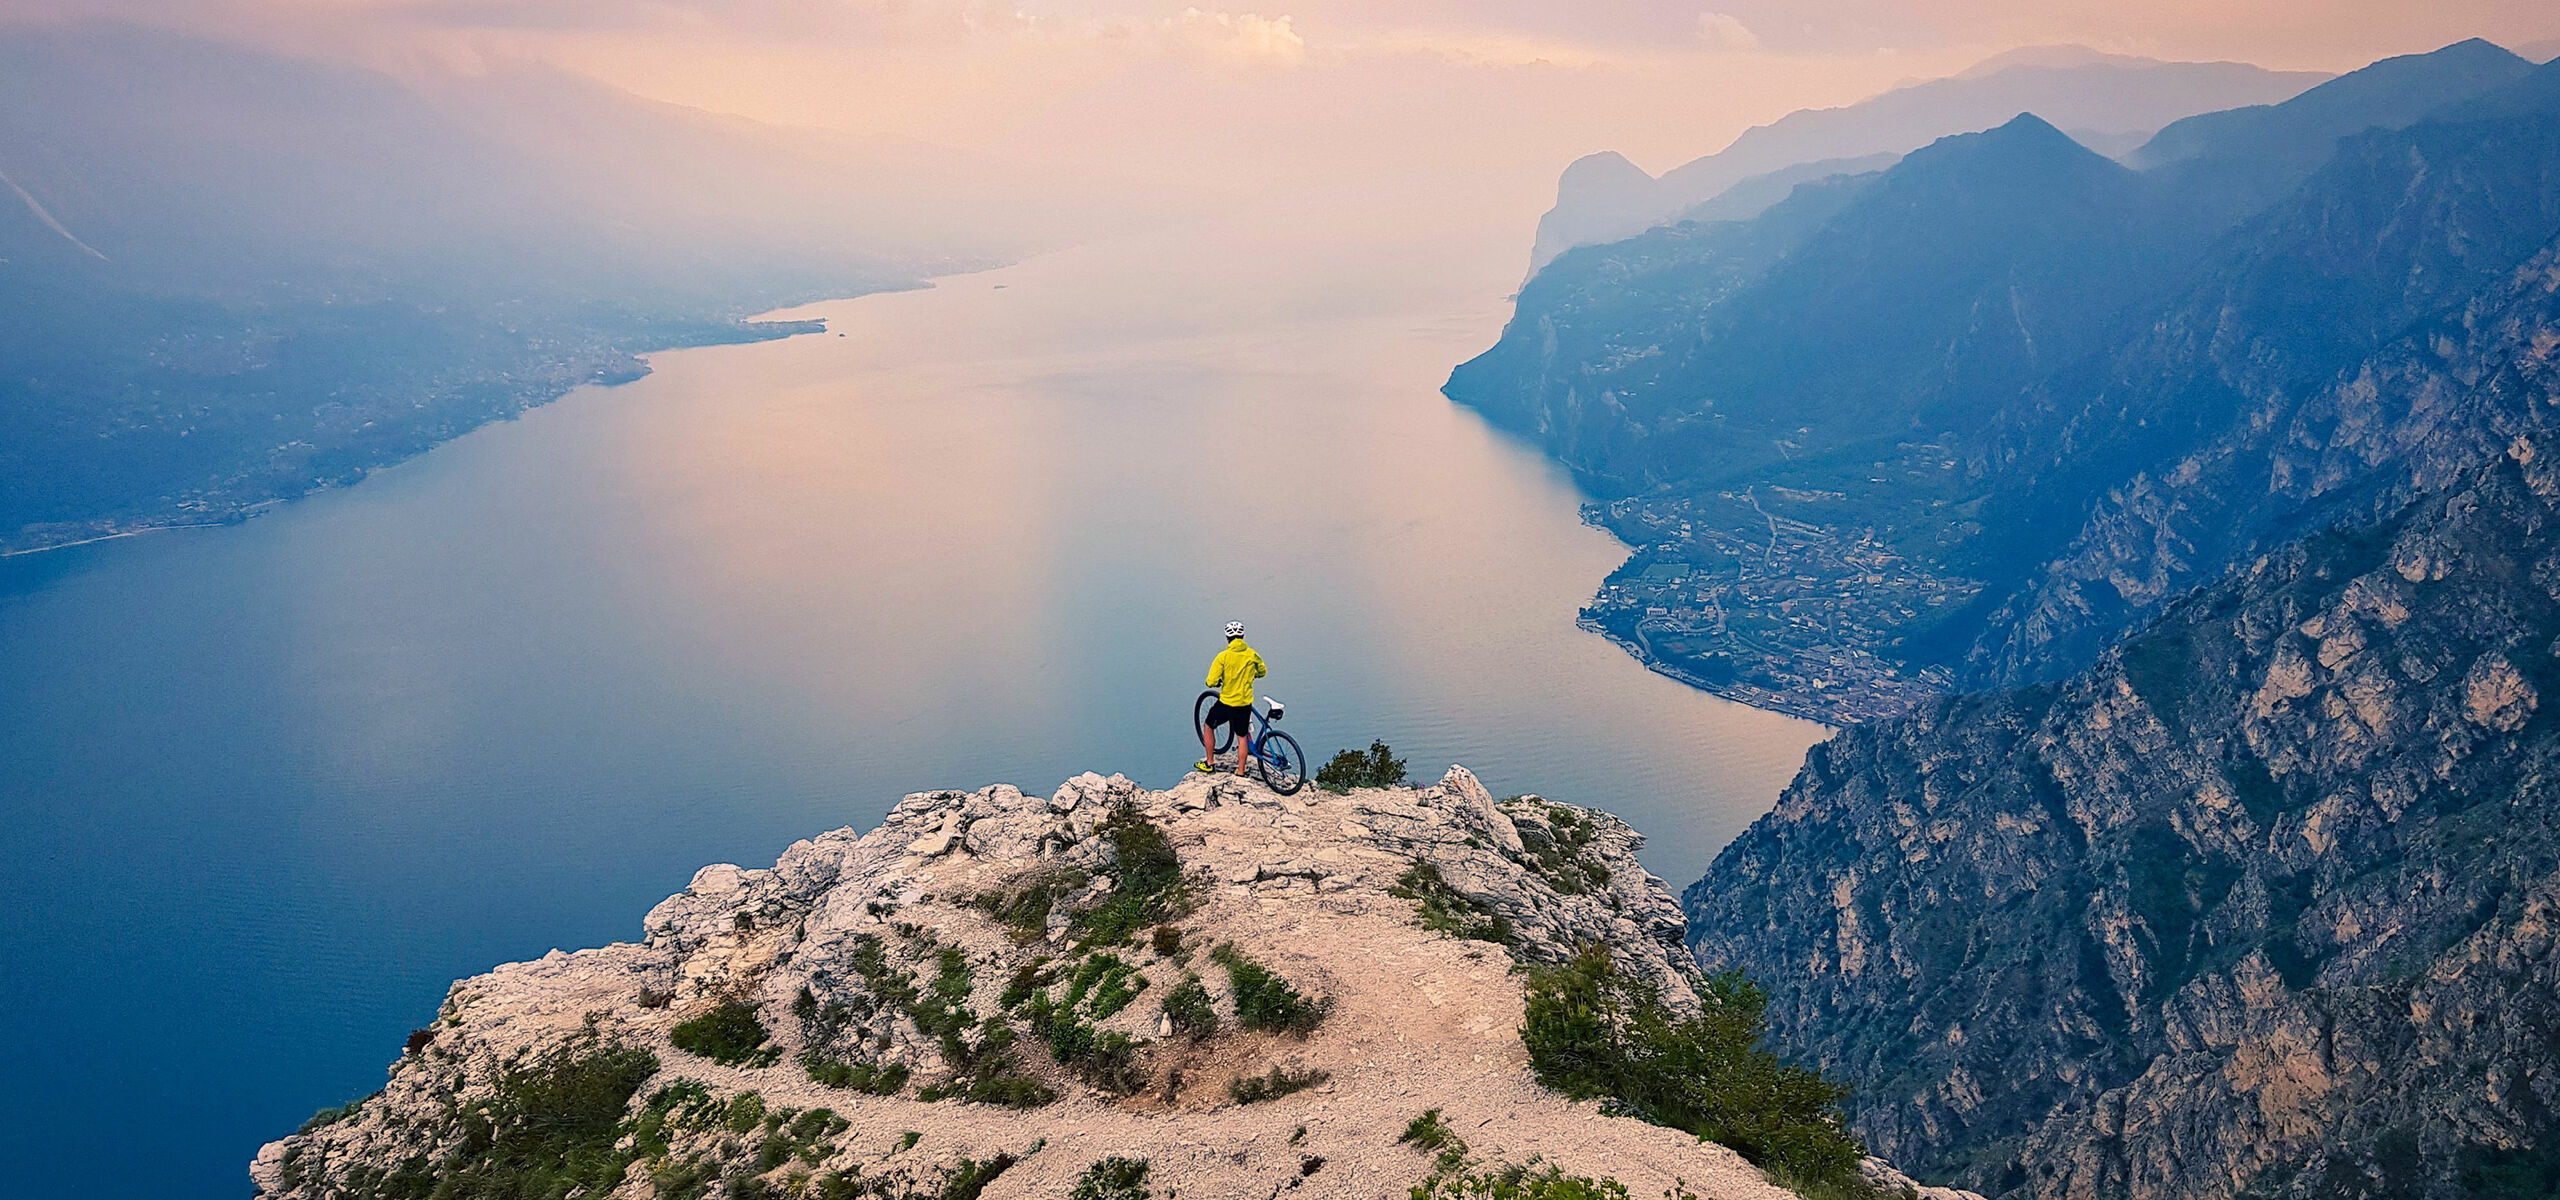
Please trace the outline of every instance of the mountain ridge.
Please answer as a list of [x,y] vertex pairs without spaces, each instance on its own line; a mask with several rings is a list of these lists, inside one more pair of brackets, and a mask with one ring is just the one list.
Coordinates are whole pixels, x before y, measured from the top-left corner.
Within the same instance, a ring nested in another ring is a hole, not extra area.
[[1905,84],[1856,103],[1829,109],[1803,110],[1746,131],[1724,149],[1639,181],[1615,173],[1594,190],[1569,177],[1561,180],[1556,205],[1541,220],[1532,253],[1532,276],[1569,248],[1627,239],[1710,200],[1747,179],[1817,161],[1903,153],[1947,135],[1989,128],[2022,111],[2042,111],[2059,126],[2106,133],[2147,132],[2192,113],[2284,98],[2329,77],[2318,72],[2273,72],[2246,64],[2165,62],[2102,55],[2077,61],[2018,60],[2012,55],[1995,57],[1956,77]]
[[1684,898],[1702,963],[1770,979],[1778,1028],[1861,1089],[1855,1124],[1885,1154],[1998,1197],[2506,1196],[2480,1179],[2552,1180],[2560,1132],[2551,1122],[2555,1009],[2546,982],[2560,955],[2560,854],[2547,783],[2560,732],[2550,705],[2560,624],[2560,440],[2528,437],[2376,525],[2339,529],[2290,544],[2168,609],[2155,623],[2069,681],[1935,701],[1907,716],[1851,729],[1817,749],[1776,809],[1728,848]]
[[[1583,614],[1658,669],[1742,700],[1836,722],[1892,713],[1925,694],[2067,674],[2170,597],[2316,522],[2378,516],[2396,460],[2368,427],[2389,418],[2366,398],[2358,374],[2419,373],[2432,353],[2422,328],[2464,344],[2451,322],[2521,279],[2560,223],[2548,195],[2555,68],[2527,68],[2502,50],[2470,43],[2388,64],[2384,87],[2350,74],[2252,121],[2306,138],[2336,131],[2336,95],[2395,95],[2410,105],[2389,127],[2342,135],[2316,169],[2209,153],[2139,172],[2091,163],[2080,184],[2017,204],[2001,200],[2003,163],[1972,162],[1954,139],[1872,175],[1831,180],[1753,220],[1668,229],[1563,256],[1527,288],[1496,347],[1451,372],[1448,395],[1543,443],[1597,495],[1595,519],[1638,548]],[[2303,440],[2301,471],[2276,492],[2236,447],[2279,436]],[[2498,353],[2484,344],[2462,369],[2427,374],[2447,396],[2495,383]],[[2510,347],[2532,345],[2536,309],[2523,296],[2504,303]],[[2445,401],[2426,408],[2440,426],[2510,411]],[[2233,203],[2279,178],[2285,197],[2244,214]],[[1923,212],[1894,196],[1969,196],[1973,204]],[[2362,464],[2319,448],[2344,438],[2384,456]],[[2071,162],[2061,137],[2042,121],[2036,144]],[[2435,480],[2470,460],[2447,458],[2420,468]],[[2460,453],[2503,440],[2479,430]],[[2354,411],[2354,426],[2309,416]]]

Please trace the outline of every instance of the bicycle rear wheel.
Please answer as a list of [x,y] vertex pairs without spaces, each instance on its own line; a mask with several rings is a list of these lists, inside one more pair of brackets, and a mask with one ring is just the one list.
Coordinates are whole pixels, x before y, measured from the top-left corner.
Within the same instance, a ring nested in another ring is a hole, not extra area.
[[[1215,689],[1202,691],[1196,701],[1191,733],[1194,740],[1199,741],[1207,724],[1207,714],[1220,695]],[[1216,732],[1215,752],[1221,754],[1233,750],[1233,734],[1231,728],[1222,725]]]
[[1284,733],[1266,732],[1257,748],[1257,757],[1262,780],[1273,790],[1283,795],[1293,794],[1305,785],[1307,777],[1306,761],[1303,752],[1293,738]]

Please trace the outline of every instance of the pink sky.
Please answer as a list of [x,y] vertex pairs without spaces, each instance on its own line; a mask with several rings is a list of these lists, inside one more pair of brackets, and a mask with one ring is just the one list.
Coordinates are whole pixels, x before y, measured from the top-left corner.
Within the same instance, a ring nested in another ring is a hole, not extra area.
[[1277,193],[1396,180],[1477,181],[1506,207],[1541,206],[1559,166],[1584,152],[1616,148],[1655,171],[1718,148],[1742,129],[1801,107],[1846,104],[1904,80],[1945,75],[2006,48],[2065,42],[2172,59],[2241,59],[2275,67],[2337,70],[2478,35],[2516,47],[2560,36],[2560,8],[2545,0],[2403,0],[2238,4],[2222,0],[1826,0],[1581,0],[1248,0],[1155,3],[1133,0],[226,0],[0,0],[0,14],[28,17],[109,12],[400,68],[538,60],[594,75],[645,95],[786,124],[908,137],[1063,163],[1120,187]]

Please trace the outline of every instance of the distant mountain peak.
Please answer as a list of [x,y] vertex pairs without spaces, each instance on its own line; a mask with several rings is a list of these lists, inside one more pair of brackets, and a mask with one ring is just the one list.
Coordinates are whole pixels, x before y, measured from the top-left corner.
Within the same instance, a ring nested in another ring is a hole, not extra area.
[[1654,183],[1654,177],[1616,151],[1608,150],[1586,155],[1573,161],[1564,171],[1560,180],[1560,189],[1627,187],[1642,187]]
[[1956,74],[1956,79],[1975,79],[2016,68],[2061,69],[2096,66],[2148,67],[2166,65],[2165,60],[2112,53],[2077,44],[2051,44],[2016,48],[1987,58]]
[[2042,171],[2111,163],[2104,156],[2097,154],[2039,116],[2024,112],[1987,131],[1947,136],[1907,156],[1895,171],[1915,173],[1955,169],[1976,169]]

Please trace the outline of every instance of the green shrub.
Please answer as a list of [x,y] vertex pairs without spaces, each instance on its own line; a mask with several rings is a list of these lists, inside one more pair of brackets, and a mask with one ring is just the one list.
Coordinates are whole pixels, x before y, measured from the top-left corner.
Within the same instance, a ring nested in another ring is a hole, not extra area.
[[1046,956],[1039,956],[1017,970],[1000,996],[1000,1004],[1007,1012],[1017,1009],[1037,992],[1055,981],[1055,974],[1046,969],[1051,960]]
[[971,1080],[960,1098],[970,1102],[1014,1108],[1038,1107],[1053,1102],[1057,1097],[1057,1091],[1038,1079],[1018,1074],[1001,1074]]
[[978,1200],[988,1185],[1018,1162],[1015,1155],[1000,1152],[983,1163],[963,1157],[947,1172],[938,1200]]
[[1171,925],[1159,925],[1152,931],[1151,938],[1152,949],[1159,957],[1172,958],[1181,952],[1182,932],[1178,927]]
[[1238,1024],[1247,1030],[1285,1032],[1301,1036],[1313,1030],[1324,1018],[1326,1006],[1309,1000],[1280,976],[1241,953],[1232,943],[1223,943],[1212,951],[1211,958],[1226,970],[1233,991]]
[[1435,1152],[1454,1145],[1463,1146],[1442,1118],[1442,1110],[1435,1107],[1412,1119],[1398,1139],[1400,1144],[1410,1144],[1425,1152]]
[[1516,942],[1516,933],[1509,921],[1456,889],[1441,874],[1435,864],[1418,861],[1388,889],[1391,896],[1417,901],[1417,922],[1427,930],[1446,933],[1457,937],[1509,946]]
[[1784,1062],[1764,1047],[1766,995],[1735,972],[1717,976],[1708,984],[1701,1017],[1683,1018],[1668,1010],[1653,985],[1619,974],[1604,947],[1587,947],[1567,964],[1531,972],[1522,1036],[1540,1082],[1573,1098],[1612,1097],[1640,1117],[1729,1146],[1791,1187],[1840,1187],[1851,1181],[1864,1150],[1843,1128],[1839,1104],[1847,1093],[1812,1070]]
[[1033,942],[1047,936],[1050,916],[1057,903],[1090,881],[1084,872],[1068,868],[1039,868],[1009,878],[999,890],[977,896],[973,903],[987,912],[1010,932],[1017,942]]
[[975,985],[965,955],[954,947],[942,947],[936,952],[937,972],[930,987],[908,1007],[909,1016],[919,1030],[938,1039],[946,1056],[956,1058],[966,1056],[962,1037],[976,1025],[976,1017],[966,1005]]
[[836,1152],[832,1139],[849,1127],[849,1123],[828,1109],[817,1108],[801,1112],[785,1109],[766,1115],[762,1122],[766,1134],[758,1150],[756,1170],[760,1173],[768,1172],[795,1158],[813,1167]]
[[1176,1034],[1195,1040],[1204,1038],[1215,1032],[1220,1022],[1214,1002],[1197,974],[1186,973],[1180,983],[1170,990],[1162,1004],[1162,1010]]
[[760,1093],[748,1091],[733,1098],[729,1103],[724,1120],[725,1124],[731,1133],[744,1134],[750,1132],[763,1122],[766,1115],[766,1107]]
[[1329,1073],[1321,1070],[1289,1071],[1275,1064],[1266,1075],[1237,1077],[1230,1082],[1228,1090],[1231,1098],[1238,1104],[1251,1104],[1275,1100],[1323,1083],[1330,1078]]
[[1113,844],[1115,863],[1113,870],[1114,889],[1099,903],[1077,916],[1070,925],[1079,944],[1090,946],[1121,945],[1139,931],[1179,915],[1187,907],[1180,860],[1161,830],[1136,812],[1123,808],[1104,820],[1096,829]]
[[1068,1200],[1151,1200],[1152,1193],[1144,1186],[1150,1171],[1149,1160],[1114,1157],[1096,1161],[1077,1179]]
[[883,1064],[865,1061],[846,1061],[818,1051],[808,1051],[801,1058],[811,1080],[824,1086],[881,1096],[897,1095],[903,1088],[912,1074],[905,1064]]
[[[1554,1166],[1533,1161],[1531,1165],[1503,1164],[1478,1169],[1471,1164],[1446,1165],[1409,1190],[1412,1200],[1627,1200],[1630,1194],[1624,1184],[1614,1178],[1567,1175]],[[1665,1193],[1665,1200],[1698,1200],[1687,1188],[1676,1186]]]
[[886,946],[878,936],[858,935],[853,942],[851,963],[865,990],[856,1002],[848,1004],[849,1013],[856,1019],[866,1018],[884,1007],[901,1012],[917,1002],[921,994],[912,975],[891,963]]
[[1578,895],[1608,886],[1611,874],[1602,859],[1588,851],[1597,833],[1591,822],[1563,805],[1542,802],[1531,796],[1526,802],[1535,805],[1552,835],[1540,832],[1533,823],[1520,830],[1529,857],[1526,864],[1560,894]]
[[1406,760],[1395,757],[1385,743],[1373,740],[1367,751],[1342,750],[1318,770],[1316,783],[1326,791],[1341,794],[1357,788],[1377,788],[1403,786],[1408,782]]
[[669,1039],[679,1049],[725,1065],[768,1066],[779,1058],[780,1048],[768,1045],[768,1033],[752,1007],[735,999],[725,1000],[704,1014],[674,1026]]
[[1135,1094],[1148,1082],[1138,1063],[1137,1044],[1125,1033],[1101,1030],[1075,1016],[1071,1006],[1055,1004],[1044,995],[1035,997],[1025,1009],[1034,1033],[1041,1038],[1056,1060],[1096,1088],[1121,1095]]
[[306,1135],[322,1128],[336,1124],[358,1115],[366,1103],[382,1093],[378,1091],[372,1095],[341,1106],[321,1109],[300,1126],[296,1133]]

